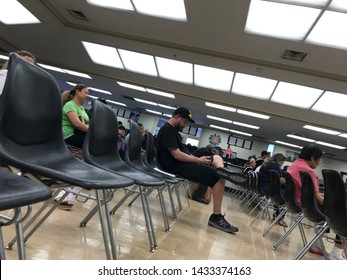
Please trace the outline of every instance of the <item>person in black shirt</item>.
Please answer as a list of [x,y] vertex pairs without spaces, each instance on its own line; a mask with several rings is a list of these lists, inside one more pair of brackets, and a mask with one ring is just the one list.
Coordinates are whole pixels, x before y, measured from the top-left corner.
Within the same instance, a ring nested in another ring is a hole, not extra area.
[[220,156],[213,156],[213,161],[217,166],[218,160],[221,160],[221,167],[216,168],[211,166],[211,156],[207,156],[197,157],[190,154],[185,144],[183,144],[181,135],[179,133],[187,124],[189,122],[194,122],[191,117],[191,112],[186,108],[182,107],[175,110],[172,116],[169,120],[159,131],[157,138],[157,142],[158,148],[157,153],[157,157],[161,166],[167,171],[197,183],[201,183],[213,187],[213,214],[209,217],[208,225],[229,233],[234,233],[238,231],[238,228],[229,224],[221,213],[221,206],[224,192],[225,182],[225,177],[221,178],[216,170],[219,168],[223,168],[223,172],[228,172],[228,170],[224,170],[223,162]]

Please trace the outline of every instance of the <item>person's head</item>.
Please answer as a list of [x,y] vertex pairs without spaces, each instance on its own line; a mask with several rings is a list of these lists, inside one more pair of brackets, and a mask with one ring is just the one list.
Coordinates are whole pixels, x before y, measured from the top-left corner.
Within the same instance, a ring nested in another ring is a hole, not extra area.
[[[27,51],[23,50],[15,52],[20,56],[26,60],[31,63],[35,63],[36,59],[34,55],[31,53]],[[2,69],[7,69],[8,67],[8,62],[6,62],[2,67]]]
[[125,127],[123,125],[119,125],[121,126],[118,126],[118,135],[122,137],[125,137],[126,131]]
[[62,102],[64,106],[65,104],[65,103],[71,100],[74,100],[77,104],[81,105],[87,100],[88,94],[88,88],[86,85],[82,84],[76,84],[71,91],[64,91],[62,94]]
[[264,151],[261,152],[261,158],[265,160],[266,159],[270,156],[270,153],[264,150]]
[[248,166],[253,168],[254,170],[256,166],[256,162],[255,158],[251,157],[250,158],[248,162]]
[[313,169],[317,168],[320,163],[321,159],[322,155],[323,157],[323,152],[321,148],[316,144],[315,143],[311,143],[306,145],[302,148],[302,149],[299,155],[299,158],[305,160],[309,166]]
[[214,147],[213,149],[213,153],[214,155],[218,155],[222,157],[223,156],[223,152],[221,148],[219,147]]
[[277,163],[280,166],[282,166],[286,158],[285,157],[282,153],[277,153],[272,156],[273,157],[268,158],[265,162],[265,164],[267,164],[271,162]]
[[141,135],[143,135],[147,132],[146,131],[144,127],[141,123],[138,123],[138,127],[139,125]]
[[174,126],[177,130],[181,130],[182,129],[186,126],[188,122],[195,123],[191,116],[191,113],[187,108],[181,107],[179,108],[178,108],[174,111],[171,119],[169,120],[170,124]]

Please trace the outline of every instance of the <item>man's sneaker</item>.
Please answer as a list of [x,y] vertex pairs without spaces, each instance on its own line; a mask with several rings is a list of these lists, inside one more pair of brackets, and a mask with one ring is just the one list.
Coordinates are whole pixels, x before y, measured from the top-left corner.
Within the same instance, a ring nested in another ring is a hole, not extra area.
[[209,225],[216,228],[229,233],[234,233],[238,232],[238,228],[233,226],[226,221],[224,217],[225,216],[220,214],[218,215],[212,214],[209,219],[208,224]]
[[324,255],[323,251],[321,247],[315,244],[313,244],[309,250],[310,253],[319,255],[323,256]]
[[337,250],[333,249],[329,255],[329,260],[346,260],[346,258],[341,251],[342,250]]
[[240,172],[234,172],[228,169],[223,167],[218,167],[220,168],[216,168],[216,175],[220,178],[225,179],[237,185],[245,185],[247,181],[247,176],[244,174]]

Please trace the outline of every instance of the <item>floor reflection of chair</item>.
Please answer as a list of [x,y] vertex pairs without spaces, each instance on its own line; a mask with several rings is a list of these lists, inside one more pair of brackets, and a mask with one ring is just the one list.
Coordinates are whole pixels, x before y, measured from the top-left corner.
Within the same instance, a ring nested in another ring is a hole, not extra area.
[[[157,247],[156,239],[149,207],[147,199],[147,192],[153,188],[157,188],[159,193],[161,206],[164,218],[164,221],[166,219],[165,204],[163,207],[162,188],[166,181],[164,181],[139,171],[129,166],[121,159],[116,145],[118,137],[117,121],[117,117],[111,109],[101,102],[95,100],[92,110],[92,117],[87,135],[84,142],[83,151],[83,155],[86,162],[101,168],[133,179],[136,186],[126,189],[127,197],[134,193],[139,195],[141,199],[150,246],[150,251]],[[83,220],[81,223],[86,224],[93,215],[97,212],[97,208],[94,208]],[[124,199],[118,204],[118,207],[126,200]],[[112,209],[111,212],[114,213],[116,209]],[[166,223],[166,230],[168,230]]]
[[[15,54],[10,54],[9,69],[0,104],[0,159],[2,164],[16,167],[26,173],[30,173],[87,189],[95,191],[96,199],[105,250],[107,259],[116,259],[115,241],[112,232],[112,227],[109,215],[108,202],[113,196],[114,189],[126,187],[134,183],[132,179],[111,173],[87,164],[75,158],[68,150],[63,140],[62,123],[62,108],[60,92],[56,82],[52,76],[35,65],[29,63]],[[34,231],[30,231],[27,235],[31,235]]]
[[295,199],[295,184],[293,180],[291,175],[287,172],[285,171],[284,170],[282,174],[286,181],[285,192],[285,202],[288,211],[287,216],[291,216],[291,217],[294,221],[294,223],[290,226],[285,234],[281,236],[281,238],[273,245],[273,249],[276,250],[280,245],[297,226],[298,226],[303,243],[303,247],[304,246],[308,243],[307,242],[302,222],[303,218],[304,220],[304,215],[301,209],[297,203]]
[[[5,253],[2,234],[2,226],[9,226],[15,223],[18,254],[19,259],[26,259],[24,243],[23,230],[22,222],[27,218],[28,218],[31,212],[31,204],[50,199],[52,195],[50,188],[43,185],[35,183],[26,178],[14,174],[2,168],[0,170],[0,211],[11,209],[15,210],[12,217],[0,215],[0,259],[3,260],[6,258]],[[27,206],[27,211],[23,217],[22,215],[22,206]]]
[[314,243],[317,241],[319,242],[320,246],[323,250],[324,257],[328,260],[328,255],[325,249],[322,239],[323,234],[325,233],[328,228],[328,225],[325,218],[324,214],[318,208],[315,196],[314,184],[312,178],[310,174],[304,171],[300,171],[301,178],[302,182],[301,201],[301,207],[304,214],[305,218],[312,222],[313,222],[315,234],[311,241],[306,244],[303,249],[299,252],[295,258],[297,260],[302,259]]
[[324,207],[326,219],[329,226],[335,233],[339,235],[344,246],[345,255],[347,256],[347,198],[345,185],[341,176],[337,171],[333,170],[322,170],[324,181]]

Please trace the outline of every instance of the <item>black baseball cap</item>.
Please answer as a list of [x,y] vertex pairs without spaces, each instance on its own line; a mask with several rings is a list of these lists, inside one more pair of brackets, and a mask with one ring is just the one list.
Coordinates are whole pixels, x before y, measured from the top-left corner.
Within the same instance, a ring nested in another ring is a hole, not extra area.
[[181,117],[189,120],[189,122],[194,123],[196,122],[192,119],[192,115],[191,113],[188,109],[184,107],[179,107],[181,108],[177,108],[173,113],[173,117],[175,115],[180,115]]

